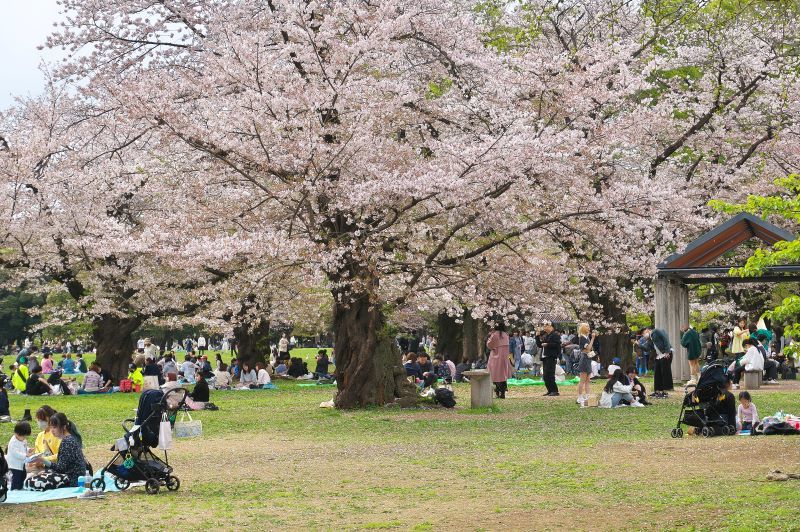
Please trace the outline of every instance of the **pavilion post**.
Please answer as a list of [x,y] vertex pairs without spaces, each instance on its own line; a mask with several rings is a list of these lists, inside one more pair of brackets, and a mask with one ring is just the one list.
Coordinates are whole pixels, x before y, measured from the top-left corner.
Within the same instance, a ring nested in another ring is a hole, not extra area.
[[681,333],[681,327],[689,322],[689,295],[688,288],[684,282],[679,279],[658,276],[655,283],[655,302],[656,306],[655,319],[655,327],[666,331],[674,351],[674,358],[672,364],[673,380],[683,382],[688,381],[690,376],[686,349],[680,345]]

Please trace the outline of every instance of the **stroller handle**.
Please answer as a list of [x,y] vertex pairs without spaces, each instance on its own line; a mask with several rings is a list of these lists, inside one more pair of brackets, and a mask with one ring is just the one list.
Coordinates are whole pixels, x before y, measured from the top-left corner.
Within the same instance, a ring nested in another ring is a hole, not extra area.
[[[125,419],[122,423],[123,430],[127,433],[128,432],[130,432],[130,430],[135,424],[135,419]],[[125,425],[129,423],[130,423],[130,427],[129,427]]]

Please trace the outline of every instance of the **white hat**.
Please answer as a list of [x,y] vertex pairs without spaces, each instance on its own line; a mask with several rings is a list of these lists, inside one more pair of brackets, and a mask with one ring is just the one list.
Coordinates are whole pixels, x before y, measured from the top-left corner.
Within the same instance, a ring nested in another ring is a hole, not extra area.
[[612,364],[607,367],[609,377],[613,375],[617,369],[621,369],[621,367],[617,365],[613,364]]

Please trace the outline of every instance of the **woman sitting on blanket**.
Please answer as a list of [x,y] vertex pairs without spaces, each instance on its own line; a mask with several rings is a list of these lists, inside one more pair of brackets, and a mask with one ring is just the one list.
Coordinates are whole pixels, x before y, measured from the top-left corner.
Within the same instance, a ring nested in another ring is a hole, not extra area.
[[227,390],[231,388],[232,378],[225,363],[221,362],[218,369],[214,372],[215,378],[215,385],[216,389]]
[[[52,433],[49,426],[49,419],[57,413],[53,408],[48,405],[44,405],[36,411],[35,416],[38,426],[41,430],[36,437],[34,445],[34,453],[41,454],[53,461],[57,459],[57,457],[61,440]],[[33,473],[43,470],[41,464],[29,463],[26,467],[27,471]]]
[[103,387],[102,377],[100,374],[100,368],[96,363],[92,363],[85,375],[82,389],[79,393],[82,391],[84,393],[96,393],[108,391],[108,388]]
[[251,369],[248,363],[244,362],[241,366],[239,382],[239,387],[244,388],[249,388],[257,383],[257,375],[255,371]]
[[59,447],[57,458],[53,459],[40,456],[34,459],[32,463],[40,464],[45,470],[25,480],[25,488],[34,491],[43,491],[66,487],[76,487],[80,476],[85,474],[87,463],[82,451],[82,440],[73,423],[69,421],[63,413],[56,413],[50,419],[48,423],[51,433],[61,440]]
[[271,379],[269,374],[263,363],[259,362],[256,365],[257,375],[256,388],[262,388],[271,384]]
[[210,389],[206,380],[199,374],[197,376],[197,383],[196,383],[193,391],[189,395],[193,401],[198,402],[208,402],[210,397]]

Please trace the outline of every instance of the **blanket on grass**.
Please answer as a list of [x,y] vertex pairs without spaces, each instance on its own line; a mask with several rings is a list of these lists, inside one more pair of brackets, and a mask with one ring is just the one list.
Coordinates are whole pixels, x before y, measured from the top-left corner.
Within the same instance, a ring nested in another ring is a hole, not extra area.
[[[527,378],[521,379],[512,379],[507,380],[508,386],[544,386],[543,380],[539,379],[531,379]],[[560,382],[556,380],[556,384],[559,386],[563,385],[568,386],[577,385],[580,381],[579,377],[574,377],[574,378]]]
[[[6,500],[4,504],[24,504],[76,498],[84,491],[80,488],[68,487],[70,488],[62,488],[40,492],[35,491],[17,490],[9,491]],[[104,478],[106,486],[105,493],[119,491],[115,486],[113,477],[106,474]],[[99,472],[95,474],[94,478],[99,478]]]

